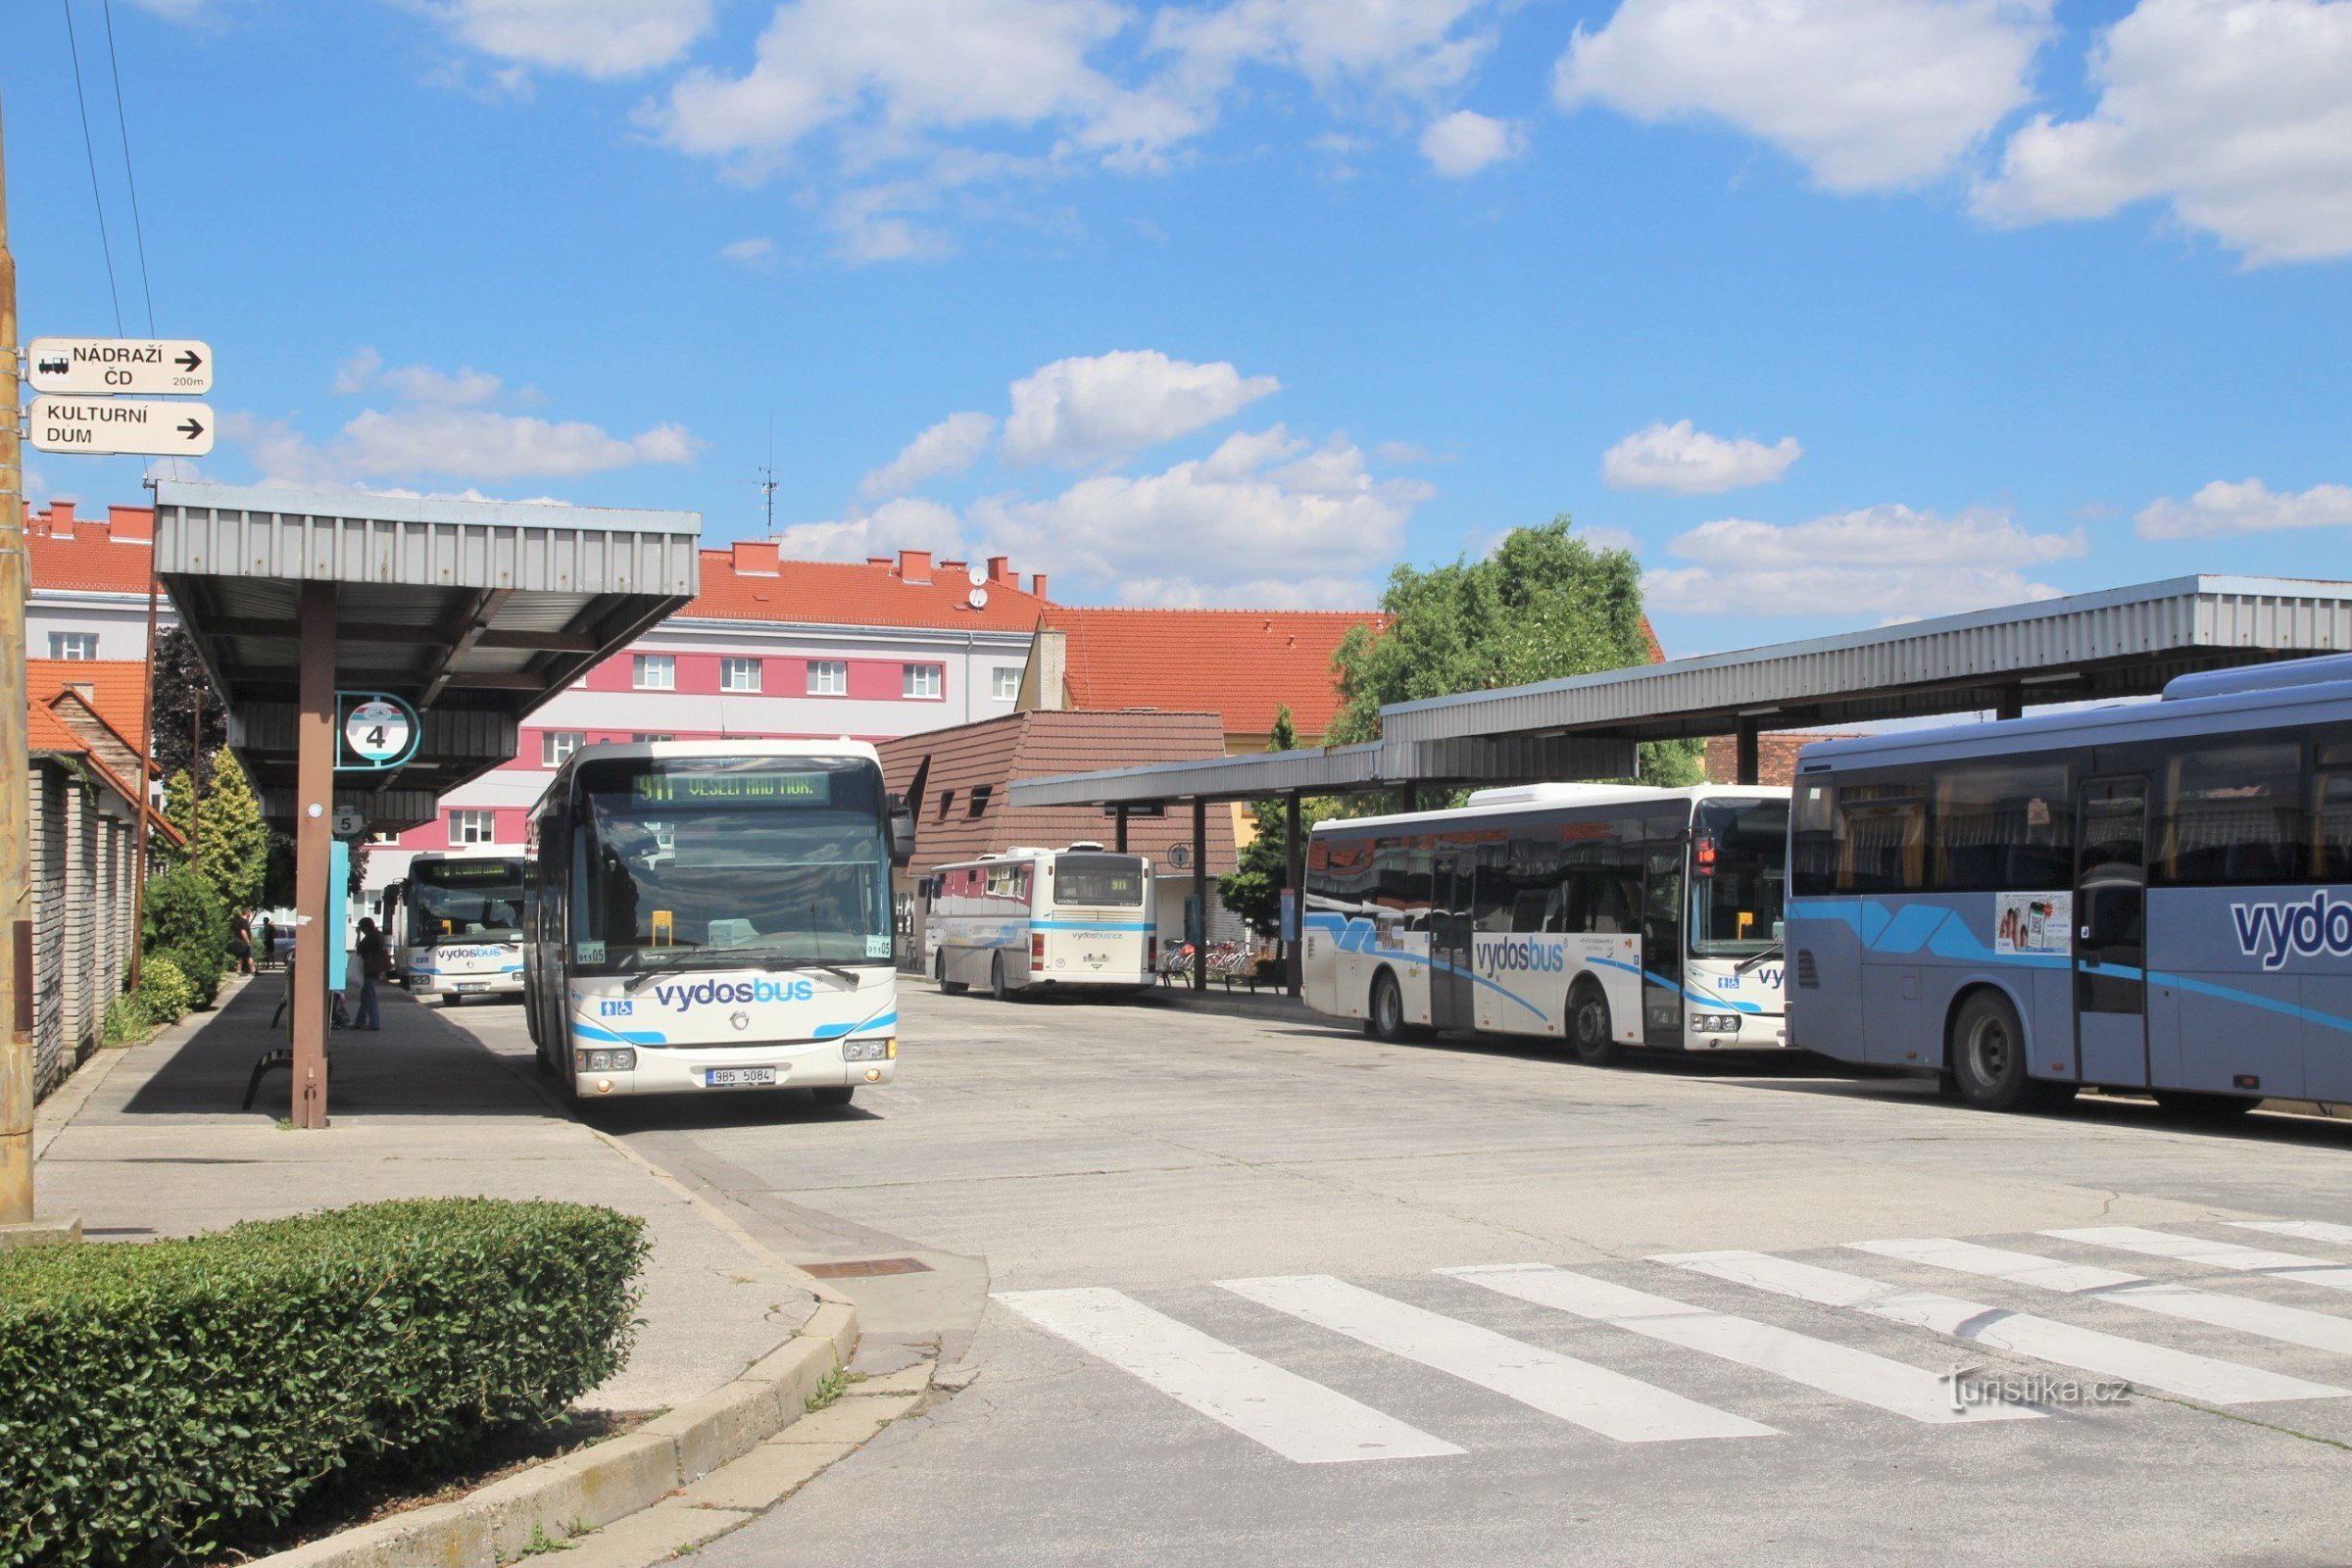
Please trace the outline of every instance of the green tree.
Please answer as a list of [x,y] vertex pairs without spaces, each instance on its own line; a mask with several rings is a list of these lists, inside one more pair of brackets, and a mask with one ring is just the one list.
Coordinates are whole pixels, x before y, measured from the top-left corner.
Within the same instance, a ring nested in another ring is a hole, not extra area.
[[200,658],[193,639],[182,627],[165,627],[156,640],[153,688],[154,759],[163,775],[200,767],[199,782],[209,792],[213,760],[226,746],[226,706]]
[[226,908],[250,908],[261,902],[267,869],[270,834],[251,785],[234,754],[223,748],[210,760],[209,778],[200,803],[195,800],[187,771],[174,772],[168,783],[165,815],[190,843],[189,861]]
[[[1401,563],[1393,569],[1381,603],[1390,624],[1352,628],[1333,657],[1343,706],[1326,740],[1335,745],[1376,740],[1381,707],[1425,698],[1513,686],[1650,662],[1652,650],[1643,624],[1640,568],[1630,551],[1593,547],[1563,514],[1544,525],[1514,529],[1490,556],[1423,570]],[[1697,742],[1645,743],[1642,758],[1644,780],[1664,784],[1699,782]]]
[[[1225,906],[1260,930],[1273,931],[1279,928],[1281,892],[1288,886],[1290,842],[1284,802],[1279,799],[1252,803],[1255,835],[1238,854],[1236,872],[1218,878],[1219,897]],[[1292,711],[1286,704],[1278,709],[1267,751],[1280,752],[1298,749],[1298,743]],[[1332,813],[1331,802],[1307,798],[1301,801],[1301,833]]]

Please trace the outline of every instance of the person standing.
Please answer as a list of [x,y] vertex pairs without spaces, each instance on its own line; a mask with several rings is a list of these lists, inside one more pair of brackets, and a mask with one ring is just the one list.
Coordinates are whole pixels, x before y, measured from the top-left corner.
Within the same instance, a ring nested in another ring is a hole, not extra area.
[[253,935],[249,911],[241,907],[233,911],[227,951],[236,963],[238,973],[249,976],[254,972],[253,954]]
[[354,1027],[361,1030],[381,1030],[376,988],[376,980],[387,971],[387,947],[372,918],[364,917],[359,921],[356,954],[359,962],[361,985]]
[[262,923],[260,956],[263,966],[274,964],[276,957],[277,931],[273,917],[265,916]]

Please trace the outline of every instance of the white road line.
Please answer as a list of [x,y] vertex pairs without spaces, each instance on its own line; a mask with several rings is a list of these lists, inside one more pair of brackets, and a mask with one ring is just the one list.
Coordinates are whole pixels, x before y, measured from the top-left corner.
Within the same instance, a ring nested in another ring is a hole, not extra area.
[[1862,1277],[1750,1251],[1733,1250],[1660,1256],[1654,1260],[1791,1298],[1853,1310],[1992,1348],[2015,1352],[2219,1404],[2341,1396],[2345,1390],[2177,1350],[1939,1294],[1888,1285]]
[[2133,1227],[2094,1227],[2044,1231],[2043,1235],[2231,1271],[2260,1273],[2334,1290],[2352,1292],[2352,1269],[2308,1256]]
[[2233,1227],[2293,1237],[2301,1239],[2352,1246],[2352,1226],[2319,1221],[2239,1221],[2230,1223]]
[[1638,1380],[1464,1322],[1386,1298],[1329,1276],[1313,1275],[1216,1282],[1222,1289],[1394,1354],[1446,1373],[1571,1423],[1625,1443],[1776,1435],[1774,1429],[1686,1398]]
[[997,1293],[993,1299],[1179,1401],[1294,1461],[1310,1464],[1462,1454],[1464,1450],[1322,1386],[1249,1354],[1106,1288]]
[[2352,1355],[2352,1319],[2258,1299],[2216,1293],[2101,1268],[2068,1264],[2040,1256],[1941,1238],[1893,1240],[1848,1244],[1859,1250],[2102,1300],[2341,1354]]
[[1438,1272],[1524,1300],[1765,1371],[1802,1385],[1932,1425],[2039,1418],[2041,1411],[2010,1403],[1978,1403],[1956,1410],[1949,1378],[1842,1345],[1544,1265],[1505,1265],[1446,1269]]

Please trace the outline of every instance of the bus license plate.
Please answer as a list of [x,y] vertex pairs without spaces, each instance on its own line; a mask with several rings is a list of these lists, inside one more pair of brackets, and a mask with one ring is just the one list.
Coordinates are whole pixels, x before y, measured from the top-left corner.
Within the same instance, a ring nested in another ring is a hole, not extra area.
[[776,1080],[776,1071],[772,1066],[706,1069],[706,1087],[742,1087],[772,1086]]
[[481,991],[488,989],[489,981],[456,981],[453,989],[462,992]]

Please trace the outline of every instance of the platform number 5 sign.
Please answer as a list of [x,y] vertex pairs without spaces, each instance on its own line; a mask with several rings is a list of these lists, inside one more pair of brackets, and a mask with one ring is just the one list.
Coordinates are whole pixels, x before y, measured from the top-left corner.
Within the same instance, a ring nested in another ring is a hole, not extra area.
[[337,705],[344,714],[342,729],[343,754],[336,764],[339,771],[375,771],[399,766],[415,755],[420,727],[415,710],[404,700],[386,693],[339,692]]

